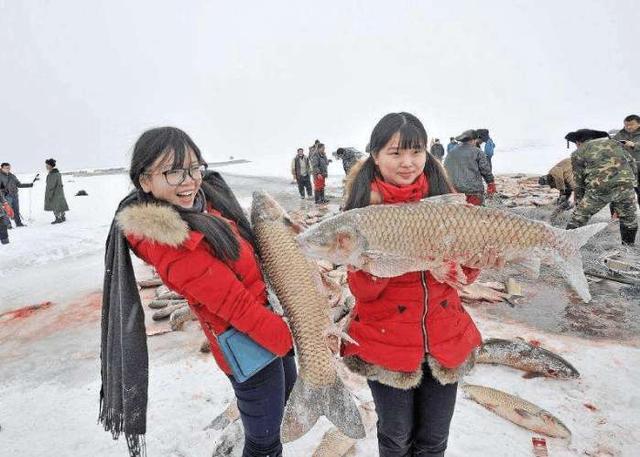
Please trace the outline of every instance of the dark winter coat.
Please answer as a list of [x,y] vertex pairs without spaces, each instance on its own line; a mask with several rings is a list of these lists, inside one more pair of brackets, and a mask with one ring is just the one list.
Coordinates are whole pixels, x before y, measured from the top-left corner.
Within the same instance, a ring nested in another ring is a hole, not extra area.
[[22,184],[16,176],[12,173],[6,174],[0,171],[0,187],[3,188],[8,196],[17,196],[19,188],[26,188],[33,187],[33,183],[26,184]]
[[[346,344],[343,349],[344,360],[349,368],[369,378],[395,387],[407,389],[418,385],[422,376],[421,366],[427,355],[434,375],[443,382],[455,382],[471,364],[473,350],[481,344],[481,336],[471,317],[463,308],[457,291],[450,286],[435,280],[429,271],[413,272],[390,278],[379,278],[362,271],[348,272],[348,283],[356,302],[347,332],[358,344]],[[464,269],[468,279],[471,283],[479,274],[479,270]]]
[[53,168],[48,174],[46,179],[45,202],[45,211],[62,212],[68,211],[69,209],[64,193],[62,177],[57,168]]
[[314,175],[320,174],[326,178],[328,175],[328,159],[325,154],[315,153],[311,159],[311,165]]
[[435,157],[439,159],[440,160],[442,160],[445,154],[443,145],[439,143],[434,143],[431,147],[430,153]]
[[[174,209],[151,204],[128,206],[118,214],[117,220],[135,254],[154,267],[166,285],[186,298],[210,343],[212,353],[219,367],[227,374],[231,373],[219,347],[216,337],[231,326],[247,334],[256,342],[279,356],[287,354],[292,347],[291,333],[282,318],[267,308],[267,296],[265,283],[252,245],[239,235],[236,224],[227,220],[237,237],[240,247],[239,260],[227,264],[217,258],[210,249],[202,233],[190,229]],[[222,217],[219,213],[210,208],[210,212]]]
[[[613,138],[613,139],[617,140],[630,141],[636,144],[633,149],[625,148],[631,155],[635,162],[637,171],[640,167],[640,128],[631,133],[630,133],[623,129],[618,132]],[[638,173],[639,179],[640,181],[640,173]]]
[[447,155],[444,165],[451,180],[457,191],[466,194],[484,194],[483,178],[487,184],[494,182],[490,164],[484,152],[474,145],[467,143],[463,143],[450,151]]

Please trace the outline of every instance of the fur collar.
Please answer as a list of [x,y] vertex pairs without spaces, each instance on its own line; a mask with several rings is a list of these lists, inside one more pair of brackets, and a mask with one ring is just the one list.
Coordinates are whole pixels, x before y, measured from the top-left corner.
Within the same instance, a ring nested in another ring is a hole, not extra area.
[[[407,390],[417,387],[421,382],[423,374],[422,367],[413,372],[400,372],[392,371],[378,365],[371,364],[354,355],[342,358],[344,363],[352,372],[362,375],[368,379],[377,381],[383,384],[400,389]],[[474,367],[477,350],[476,348],[460,366],[452,369],[446,368],[439,363],[436,359],[427,354],[427,361],[433,376],[440,384],[444,385],[458,382]]]
[[169,206],[154,204],[156,203],[145,203],[143,204],[135,204],[128,206],[120,211],[116,216],[116,222],[125,235],[132,235],[136,237],[175,247],[182,245],[189,237],[190,230],[188,224],[180,217],[179,213]]

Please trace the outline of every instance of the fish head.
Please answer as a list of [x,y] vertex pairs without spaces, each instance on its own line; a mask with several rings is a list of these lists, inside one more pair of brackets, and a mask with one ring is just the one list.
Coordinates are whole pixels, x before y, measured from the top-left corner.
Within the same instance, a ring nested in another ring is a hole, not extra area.
[[279,205],[277,201],[266,192],[262,191],[256,191],[252,194],[251,219],[253,224],[259,222],[270,221],[274,222],[283,218],[286,213],[283,208]]
[[350,220],[339,215],[315,225],[296,237],[296,239],[302,250],[309,256],[316,259],[326,260],[339,265],[352,265],[357,267],[362,264],[361,255],[367,248],[367,239]]

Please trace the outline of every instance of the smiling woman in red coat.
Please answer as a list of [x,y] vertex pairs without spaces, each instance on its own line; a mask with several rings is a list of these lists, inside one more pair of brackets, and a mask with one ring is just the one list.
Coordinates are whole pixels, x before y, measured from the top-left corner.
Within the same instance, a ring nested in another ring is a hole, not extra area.
[[[126,288],[128,277],[133,275],[128,258],[128,248],[156,270],[166,285],[186,298],[210,343],[213,355],[220,368],[228,375],[236,395],[244,428],[245,444],[243,456],[281,456],[280,428],[285,402],[296,378],[295,363],[291,354],[292,338],[287,323],[268,307],[266,287],[254,247],[252,230],[234,195],[219,174],[207,171],[200,150],[186,133],[172,126],[148,130],[135,143],[129,176],[136,189],[119,205],[107,244],[107,267],[103,305],[103,403],[101,419],[114,436],[124,430],[132,456],[142,454],[140,436],[146,432],[146,346],[140,325],[141,306],[130,312],[138,301],[137,292]],[[231,326],[278,357],[247,380],[240,382],[234,379],[216,338]],[[112,253],[120,236],[126,248],[121,251],[122,262]],[[121,319],[115,309],[130,316]]]
[[[428,271],[412,272],[390,278],[379,278],[362,271],[351,271],[348,275],[349,287],[356,300],[348,330],[349,335],[359,344],[346,344],[342,349],[345,365],[368,378],[378,416],[378,440],[380,457],[421,456],[444,456],[450,424],[454,409],[458,379],[473,365],[474,351],[481,343],[480,333],[463,307],[455,289],[434,279]],[[376,204],[414,202],[426,197],[454,192],[439,161],[427,153],[427,133],[419,120],[409,113],[391,113],[382,118],[373,130],[370,141],[370,156],[349,177],[345,210]],[[477,269],[463,268],[470,282],[480,273]]]

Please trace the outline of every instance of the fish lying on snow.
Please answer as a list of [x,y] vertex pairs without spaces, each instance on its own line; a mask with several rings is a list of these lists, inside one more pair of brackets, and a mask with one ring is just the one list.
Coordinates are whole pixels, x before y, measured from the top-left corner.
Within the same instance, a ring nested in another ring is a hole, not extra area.
[[327,300],[319,291],[321,282],[316,264],[305,257],[296,244],[293,224],[278,203],[265,192],[254,192],[251,213],[252,224],[263,268],[288,318],[295,344],[299,367],[299,375],[288,400],[284,415],[281,434],[284,442],[295,440],[308,431],[323,414],[346,436],[358,439],[365,437],[365,429],[359,412],[354,400],[338,376],[334,359],[325,342],[325,333],[331,324],[328,312]]
[[579,249],[591,236],[606,227],[606,223],[594,224],[568,231],[556,228],[544,222],[531,220],[515,214],[497,209],[464,204],[464,194],[447,194],[412,203],[368,206],[347,211],[322,221],[308,229],[297,238],[304,251],[312,257],[328,260],[336,264],[349,264],[380,277],[392,277],[411,271],[429,270],[437,280],[458,287],[465,284],[466,278],[460,266],[485,261],[493,254],[499,254],[505,261],[523,264],[537,274],[542,262],[554,265],[585,303],[591,299]]
[[558,419],[550,413],[527,401],[513,395],[492,388],[476,385],[466,384],[461,387],[467,396],[481,405],[500,416],[522,427],[551,437],[570,438],[571,434],[570,430]]
[[518,369],[526,371],[532,375],[540,375],[555,378],[579,378],[579,373],[568,361],[556,354],[543,348],[531,345],[522,339],[518,338],[513,340],[497,339],[488,339],[484,341],[482,346],[477,355],[476,360],[477,363],[497,364],[509,366]]

